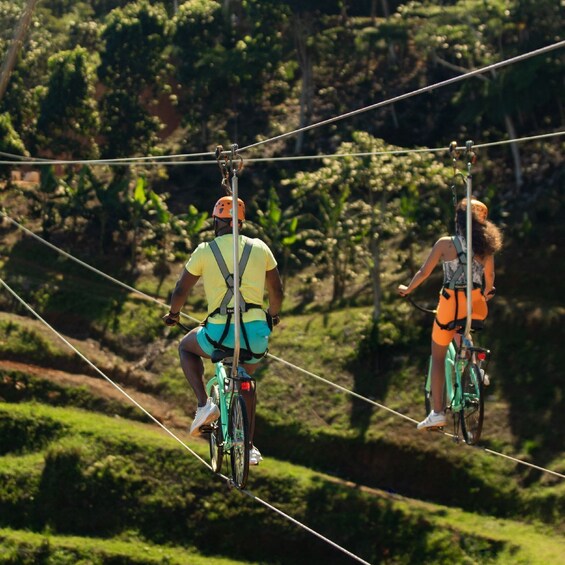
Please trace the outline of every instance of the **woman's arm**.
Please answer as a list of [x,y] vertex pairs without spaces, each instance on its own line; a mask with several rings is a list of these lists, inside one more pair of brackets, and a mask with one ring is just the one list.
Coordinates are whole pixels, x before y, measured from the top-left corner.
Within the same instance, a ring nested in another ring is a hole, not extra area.
[[413,277],[408,286],[399,284],[398,291],[401,296],[405,296],[409,294],[427,279],[443,255],[446,245],[449,241],[450,238],[442,238],[437,241],[423,264]]
[[485,285],[484,294],[488,302],[488,300],[494,296],[490,293],[493,291],[494,287],[495,272],[494,265],[494,255],[490,255],[485,258],[484,267],[484,271]]

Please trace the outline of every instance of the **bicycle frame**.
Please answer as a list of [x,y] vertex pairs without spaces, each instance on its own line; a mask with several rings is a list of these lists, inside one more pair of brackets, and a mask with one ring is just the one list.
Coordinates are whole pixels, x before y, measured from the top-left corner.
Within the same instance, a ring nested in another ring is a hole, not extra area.
[[233,358],[229,357],[215,362],[215,374],[208,382],[206,386],[207,393],[217,405],[220,411],[220,416],[217,421],[211,424],[208,429],[210,433],[209,439],[212,470],[217,473],[221,471],[224,453],[228,452],[231,457],[231,483],[240,489],[245,487],[247,481],[249,469],[249,452],[251,445],[249,420],[253,415],[247,413],[246,403],[241,391],[255,391],[255,380],[240,366],[236,366],[236,375],[232,376]]
[[220,410],[220,419],[224,441],[222,446],[225,452],[233,447],[234,442],[229,433],[228,426],[229,408],[234,394],[239,395],[240,387],[245,387],[247,383],[253,380],[240,365],[237,369],[237,377],[232,377],[231,372],[232,364],[220,361],[215,364],[215,375],[206,383],[206,391],[208,396],[211,396],[212,388],[216,385],[218,388],[219,402],[218,406]]
[[[490,350],[475,346],[470,338],[461,335],[459,344],[457,339],[452,340],[447,349],[445,360],[445,383],[444,387],[446,408],[452,411],[454,419],[454,430],[455,438],[458,442],[459,424],[461,420],[463,427],[463,433],[465,441],[470,444],[474,444],[479,440],[482,429],[483,409],[483,389],[481,373],[482,364],[485,360],[485,370],[488,362]],[[465,421],[467,417],[466,410],[472,410],[475,406],[478,413],[478,421],[476,429],[469,429]],[[428,399],[431,392],[431,356],[430,358],[425,386],[425,394]],[[464,377],[466,370],[468,374]]]

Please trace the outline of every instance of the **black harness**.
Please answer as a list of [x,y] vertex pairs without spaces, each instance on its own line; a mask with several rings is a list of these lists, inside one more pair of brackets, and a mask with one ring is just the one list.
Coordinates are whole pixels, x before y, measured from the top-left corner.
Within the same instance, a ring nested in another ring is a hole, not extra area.
[[[205,333],[206,338],[211,345],[216,349],[227,349],[222,347],[224,341],[228,334],[233,315],[235,311],[233,307],[227,307],[234,295],[234,276],[229,270],[217,243],[214,239],[209,244],[225,282],[227,287],[226,292],[219,307],[209,314],[203,324],[205,326],[211,316],[218,314],[226,315],[226,322],[221,337],[217,342],[213,340]],[[242,350],[242,360],[253,358],[258,359],[264,357],[268,351],[260,354],[254,353],[251,349],[243,320],[243,313],[253,309],[262,309],[261,305],[249,303],[245,301],[238,286],[240,302],[240,325],[246,348]],[[252,250],[253,246],[249,241],[246,241],[244,247],[242,255],[239,262],[239,270],[240,284]]]

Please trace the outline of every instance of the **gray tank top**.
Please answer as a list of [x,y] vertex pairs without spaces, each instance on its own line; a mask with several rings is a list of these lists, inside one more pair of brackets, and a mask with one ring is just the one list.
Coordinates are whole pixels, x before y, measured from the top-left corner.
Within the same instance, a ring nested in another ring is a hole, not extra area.
[[[459,258],[452,260],[443,262],[444,280],[443,284],[446,286],[451,282],[460,264]],[[484,266],[477,259],[473,258],[472,267],[472,281],[474,287],[482,287],[484,271]],[[466,287],[466,269],[464,269],[455,282],[455,287],[462,288]],[[462,236],[454,236],[458,238],[464,251],[466,248],[466,239]]]

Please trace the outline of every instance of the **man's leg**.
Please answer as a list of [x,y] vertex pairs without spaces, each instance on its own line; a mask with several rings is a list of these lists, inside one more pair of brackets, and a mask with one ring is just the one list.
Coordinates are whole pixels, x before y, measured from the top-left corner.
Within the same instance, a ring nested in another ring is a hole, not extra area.
[[207,396],[203,379],[204,371],[203,357],[210,358],[202,349],[198,343],[196,334],[200,327],[197,327],[190,331],[181,341],[179,345],[179,352],[181,367],[187,380],[193,389],[197,398],[198,406],[201,407],[205,405],[207,400]]

